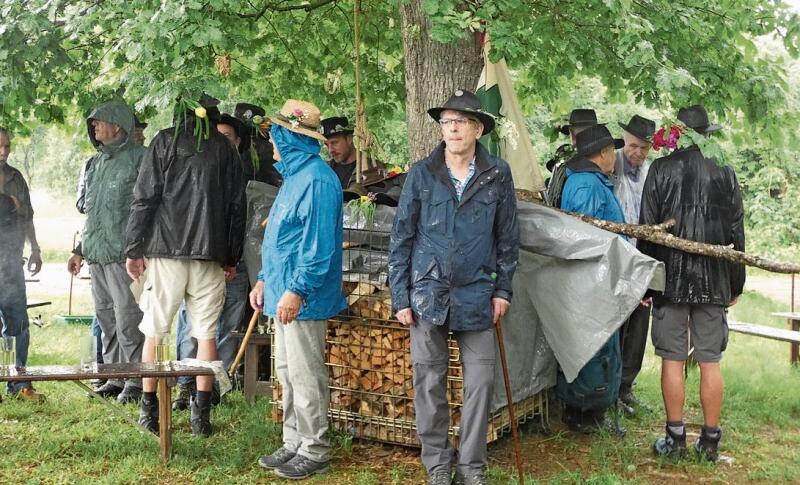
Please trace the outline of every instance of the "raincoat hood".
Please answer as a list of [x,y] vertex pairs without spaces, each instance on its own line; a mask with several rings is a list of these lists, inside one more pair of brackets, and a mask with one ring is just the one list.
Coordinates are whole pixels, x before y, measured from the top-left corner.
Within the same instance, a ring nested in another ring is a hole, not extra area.
[[277,124],[273,124],[270,130],[271,139],[281,156],[281,160],[274,165],[277,171],[285,178],[290,176],[296,173],[315,159],[321,160],[320,153],[321,147],[319,142],[311,137],[293,132]]
[[[87,129],[90,141],[99,150],[107,153],[111,153],[133,142],[133,133],[135,126],[135,117],[133,112],[128,105],[120,101],[112,101],[99,105],[87,118]],[[121,143],[105,146],[95,138],[95,130],[92,124],[93,119],[117,124],[127,133]]]

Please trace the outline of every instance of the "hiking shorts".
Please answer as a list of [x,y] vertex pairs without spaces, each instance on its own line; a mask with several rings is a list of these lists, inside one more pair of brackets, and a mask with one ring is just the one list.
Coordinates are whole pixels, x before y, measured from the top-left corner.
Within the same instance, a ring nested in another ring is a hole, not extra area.
[[726,317],[726,309],[723,305],[703,304],[663,303],[653,305],[651,334],[656,355],[666,360],[687,361],[690,344],[694,348],[693,357],[697,362],[707,363],[720,361],[728,341],[728,327]]
[[216,326],[223,307],[225,292],[224,271],[218,262],[183,259],[157,258],[148,258],[147,263],[146,279],[139,305],[144,315],[138,329],[147,337],[164,337],[170,333],[170,328],[181,302],[185,302],[186,307],[191,323],[191,336],[199,340],[210,340],[216,338]]

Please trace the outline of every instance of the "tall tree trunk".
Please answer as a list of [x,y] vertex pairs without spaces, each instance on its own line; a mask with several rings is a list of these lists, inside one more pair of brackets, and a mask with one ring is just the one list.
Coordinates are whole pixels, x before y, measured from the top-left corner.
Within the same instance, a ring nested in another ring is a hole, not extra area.
[[441,139],[439,130],[427,113],[428,108],[441,105],[457,89],[475,90],[482,67],[481,47],[478,35],[466,33],[463,40],[446,44],[435,41],[428,35],[430,22],[421,5],[421,0],[400,1],[400,11],[402,22],[405,65],[406,112],[410,164],[426,156]]

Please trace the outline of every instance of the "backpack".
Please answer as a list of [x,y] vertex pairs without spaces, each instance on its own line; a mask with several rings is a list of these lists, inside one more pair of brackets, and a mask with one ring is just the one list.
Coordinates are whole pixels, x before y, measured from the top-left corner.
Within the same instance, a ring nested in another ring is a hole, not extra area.
[[560,208],[562,197],[563,188],[566,181],[566,163],[562,163],[555,168],[555,169],[547,187],[546,196],[546,201],[549,206],[557,208]]
[[557,395],[565,404],[583,411],[594,410],[604,410],[613,404],[617,399],[621,382],[622,366],[619,331],[616,331],[608,340],[584,366],[571,384],[567,382],[563,372],[559,369],[557,379]]

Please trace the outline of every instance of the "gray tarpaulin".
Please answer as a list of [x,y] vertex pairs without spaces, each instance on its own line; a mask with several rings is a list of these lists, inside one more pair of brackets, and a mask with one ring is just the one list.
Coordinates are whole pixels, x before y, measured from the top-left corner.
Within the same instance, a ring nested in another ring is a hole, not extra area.
[[[556,384],[557,359],[569,381],[573,381],[579,371],[635,308],[648,287],[664,289],[664,270],[662,264],[640,253],[621,237],[544,206],[519,201],[518,210],[521,236],[520,261],[513,283],[514,294],[513,303],[503,321],[504,337],[514,401],[518,402]],[[365,226],[364,221],[358,220],[349,208],[345,208],[345,229],[348,241],[362,244],[362,250],[344,250],[343,264],[345,273],[375,273],[379,280],[385,281],[385,254],[388,238],[372,231],[389,233],[396,209],[377,205],[371,232],[354,229]],[[247,240],[245,244],[245,258],[252,283],[260,269],[260,249],[264,231],[260,224],[265,219],[277,193],[277,188],[251,181],[247,188],[248,206]],[[507,405],[500,365],[498,361],[492,411]],[[368,243],[370,251],[363,251],[363,243]]]

